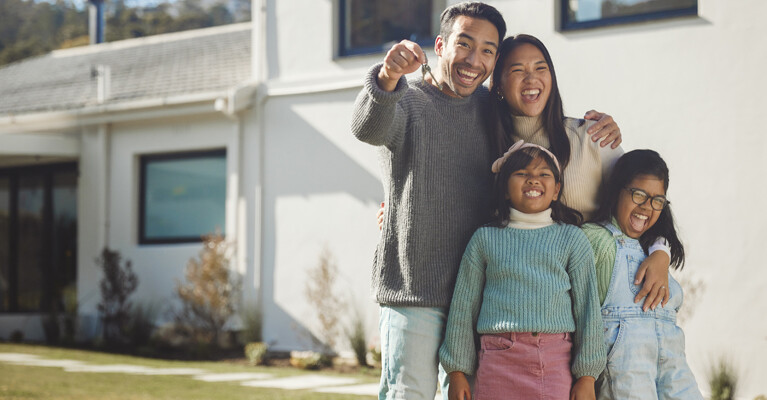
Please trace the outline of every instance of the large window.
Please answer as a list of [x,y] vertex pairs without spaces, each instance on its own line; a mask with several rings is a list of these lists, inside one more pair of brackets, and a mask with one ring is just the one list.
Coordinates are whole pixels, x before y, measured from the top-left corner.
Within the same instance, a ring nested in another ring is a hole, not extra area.
[[226,150],[199,152],[141,156],[140,187],[140,219],[139,240],[140,244],[199,242],[202,236],[219,230],[223,235],[225,231],[226,169]]
[[35,312],[55,310],[62,313],[76,298],[77,261],[77,166],[73,163],[26,167],[0,169],[0,312]]
[[697,15],[697,0],[562,0],[562,30],[581,29],[609,25],[638,22],[656,19],[670,18],[684,16]]
[[445,0],[339,0],[339,21],[340,25],[339,34],[339,52],[341,56],[385,52],[395,43],[405,39],[413,41],[425,46],[433,46],[434,40],[439,32],[439,17],[445,6]]

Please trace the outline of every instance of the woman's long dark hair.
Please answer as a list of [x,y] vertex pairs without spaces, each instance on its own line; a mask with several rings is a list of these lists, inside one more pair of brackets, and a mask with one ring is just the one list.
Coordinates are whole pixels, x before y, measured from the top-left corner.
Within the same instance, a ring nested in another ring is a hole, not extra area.
[[[616,213],[620,193],[625,188],[639,175],[648,175],[656,177],[663,181],[664,189],[668,191],[669,181],[669,171],[665,162],[658,153],[652,150],[634,150],[623,155],[616,163],[608,180],[603,183],[599,198],[599,207],[591,220],[603,225],[609,222]],[[670,203],[661,211],[657,221],[654,225],[640,236],[639,241],[646,254],[651,245],[660,237],[664,237],[669,243],[671,251],[671,267],[681,270],[684,266],[685,256],[684,248],[678,236]]]
[[501,94],[502,77],[506,69],[507,58],[515,48],[523,44],[531,44],[541,51],[550,71],[552,84],[549,96],[541,116],[543,127],[548,136],[549,142],[549,149],[557,158],[562,168],[566,168],[570,158],[570,143],[565,129],[564,120],[563,104],[559,91],[554,65],[548,50],[540,40],[530,35],[522,34],[506,38],[501,44],[498,51],[498,58],[492,75],[490,87],[491,91],[490,100],[490,130],[496,146],[496,153],[500,156],[514,143],[519,136],[514,129],[510,107]]
[[501,167],[500,171],[496,174],[493,189],[493,222],[490,224],[497,227],[504,227],[509,223],[510,217],[510,207],[512,206],[507,198],[508,184],[508,180],[513,172],[526,168],[535,158],[540,157],[546,162],[548,166],[553,172],[555,181],[561,185],[560,188],[559,199],[551,203],[552,214],[551,216],[554,221],[579,226],[583,223],[583,217],[581,213],[564,205],[560,200],[564,191],[564,184],[561,173],[557,168],[552,158],[546,153],[538,148],[527,147],[516,151],[510,155]]

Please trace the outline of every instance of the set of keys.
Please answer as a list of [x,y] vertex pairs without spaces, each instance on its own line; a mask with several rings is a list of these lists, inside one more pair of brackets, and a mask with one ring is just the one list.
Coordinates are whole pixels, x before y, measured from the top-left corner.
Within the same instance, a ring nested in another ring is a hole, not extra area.
[[426,55],[424,53],[424,57],[425,61],[421,66],[422,78],[425,83],[425,78],[427,74],[428,73],[431,77],[433,81],[434,84],[441,90],[443,90],[442,84],[438,82],[436,78],[433,74],[429,65],[428,64],[428,59],[426,59]]

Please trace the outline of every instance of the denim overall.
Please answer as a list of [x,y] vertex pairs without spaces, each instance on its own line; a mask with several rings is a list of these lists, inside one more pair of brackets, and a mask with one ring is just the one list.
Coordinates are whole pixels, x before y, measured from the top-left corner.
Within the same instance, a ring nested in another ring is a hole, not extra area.
[[608,228],[616,241],[617,251],[611,279],[602,311],[606,342],[608,346],[607,366],[597,382],[597,399],[686,399],[703,399],[692,373],[685,359],[683,331],[676,324],[676,312],[682,304],[683,296],[681,286],[669,275],[670,299],[665,307],[658,306],[655,310],[642,311],[643,300],[635,304],[634,299],[641,287],[634,284],[636,273],[645,255],[638,240],[627,237],[615,225],[607,224]]

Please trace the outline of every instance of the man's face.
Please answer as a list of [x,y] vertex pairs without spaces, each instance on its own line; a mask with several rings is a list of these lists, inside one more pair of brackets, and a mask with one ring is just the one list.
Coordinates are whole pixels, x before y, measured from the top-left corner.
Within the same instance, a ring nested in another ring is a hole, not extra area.
[[452,31],[447,39],[438,36],[435,43],[435,52],[440,58],[440,82],[443,86],[443,93],[453,97],[468,97],[490,76],[495,64],[499,39],[499,32],[492,23],[486,20],[460,16],[455,19]]

